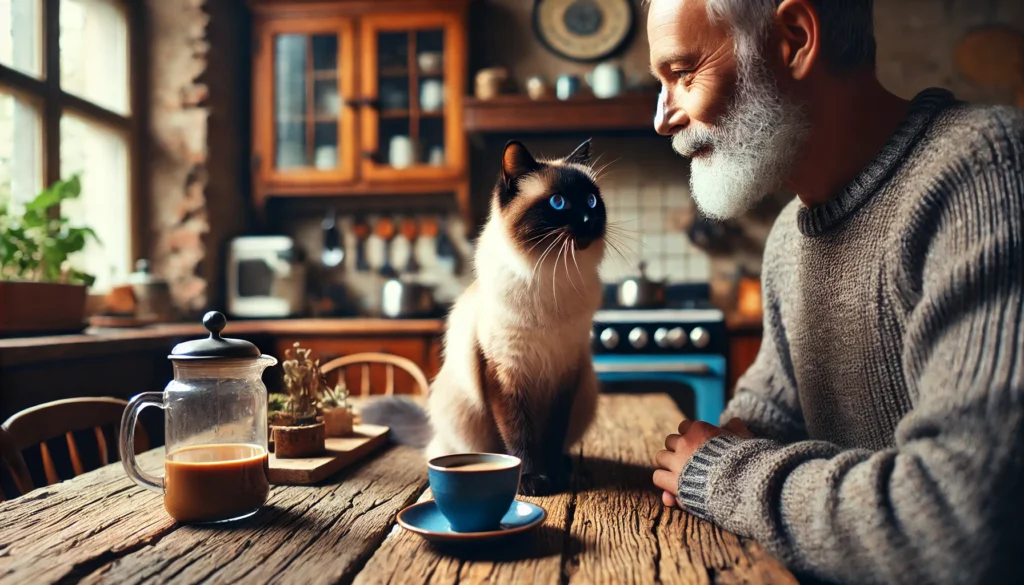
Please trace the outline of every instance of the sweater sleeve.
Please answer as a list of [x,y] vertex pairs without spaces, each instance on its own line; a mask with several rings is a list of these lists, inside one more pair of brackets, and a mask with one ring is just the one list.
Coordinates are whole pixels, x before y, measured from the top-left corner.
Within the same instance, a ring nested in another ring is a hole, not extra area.
[[[740,418],[751,432],[759,437],[771,438],[785,442],[807,438],[800,406],[795,378],[789,356],[789,348],[782,320],[782,312],[777,291],[779,287],[778,280],[787,276],[775,268],[775,259],[788,253],[782,223],[777,223],[768,238],[762,272],[763,304],[763,333],[761,346],[753,364],[739,379],[732,398],[719,420],[723,425],[733,418]],[[791,222],[795,206],[789,206],[781,222]]]
[[902,355],[904,370],[916,406],[897,425],[894,448],[878,451],[847,449],[825,442],[808,440],[787,444],[768,439],[743,439],[719,436],[699,448],[680,475],[680,499],[696,513],[728,530],[754,538],[795,569],[838,582],[875,583],[1000,583],[1017,581],[1024,566],[1024,496],[1024,290],[1024,150],[1018,135],[977,148],[934,181],[931,193],[923,199],[919,225],[909,227],[908,249],[917,248],[918,256],[903,255],[902,301],[910,312]]

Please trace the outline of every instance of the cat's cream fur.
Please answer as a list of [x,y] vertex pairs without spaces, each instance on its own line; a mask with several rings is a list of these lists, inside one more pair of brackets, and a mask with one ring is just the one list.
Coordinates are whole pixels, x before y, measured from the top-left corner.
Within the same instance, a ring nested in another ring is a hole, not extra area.
[[[521,244],[510,231],[510,214],[520,213],[540,198],[550,196],[542,179],[529,175],[520,179],[518,199],[505,209],[500,209],[495,197],[488,221],[478,241],[473,263],[477,279],[457,301],[448,319],[443,366],[433,382],[428,400],[428,412],[434,434],[426,452],[428,458],[456,452],[504,452],[504,448],[482,390],[479,351],[513,372],[514,377],[530,382],[518,385],[516,391],[527,394],[528,402],[543,408],[552,398],[541,394],[552,389],[553,383],[579,371],[578,386],[572,406],[565,448],[579,441],[594,418],[598,384],[591,359],[590,338],[593,317],[601,302],[602,288],[598,273],[605,246],[602,238],[583,250],[554,246],[538,266],[538,261],[550,243],[549,239],[530,251],[531,243]],[[545,162],[551,166],[571,166],[593,178],[591,167],[558,160]]]

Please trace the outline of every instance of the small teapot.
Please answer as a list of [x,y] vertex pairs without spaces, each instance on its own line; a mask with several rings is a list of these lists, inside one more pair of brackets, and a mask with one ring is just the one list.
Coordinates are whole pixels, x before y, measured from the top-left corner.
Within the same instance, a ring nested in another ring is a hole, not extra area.
[[[261,378],[265,368],[277,364],[277,358],[263,354],[249,341],[220,337],[227,321],[223,314],[212,310],[204,316],[203,324],[210,333],[209,337],[177,344],[168,356],[173,365],[174,378],[162,392],[147,392],[132,397],[122,418],[119,446],[122,463],[127,475],[139,485],[164,495],[164,506],[169,515],[182,523],[210,523],[241,519],[256,513],[265,504],[269,491],[269,462],[267,432],[268,392]],[[138,467],[133,446],[138,413],[145,406],[157,406],[165,410],[165,450],[164,475],[156,478]]]

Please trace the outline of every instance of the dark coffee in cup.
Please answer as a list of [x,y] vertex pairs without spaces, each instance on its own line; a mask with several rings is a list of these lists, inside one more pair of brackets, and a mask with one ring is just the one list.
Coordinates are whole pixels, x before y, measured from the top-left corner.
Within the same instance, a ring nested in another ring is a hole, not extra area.
[[432,493],[436,504],[455,532],[481,532],[499,529],[502,517],[510,510],[518,490],[521,471],[521,460],[515,457],[501,454],[470,453],[438,457],[428,462],[428,476]]

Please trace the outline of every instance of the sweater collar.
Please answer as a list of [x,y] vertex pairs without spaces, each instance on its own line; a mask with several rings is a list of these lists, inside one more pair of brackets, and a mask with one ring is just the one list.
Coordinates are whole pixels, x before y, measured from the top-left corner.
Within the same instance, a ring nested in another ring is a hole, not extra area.
[[799,229],[806,236],[818,236],[841,224],[866,202],[892,175],[904,162],[910,150],[919,140],[937,113],[954,100],[953,94],[947,90],[939,88],[929,88],[918,93],[913,99],[901,124],[870,163],[836,196],[821,205],[811,208],[801,205],[797,217]]

